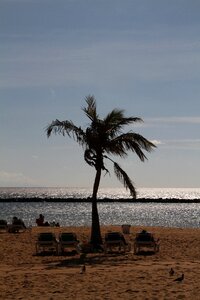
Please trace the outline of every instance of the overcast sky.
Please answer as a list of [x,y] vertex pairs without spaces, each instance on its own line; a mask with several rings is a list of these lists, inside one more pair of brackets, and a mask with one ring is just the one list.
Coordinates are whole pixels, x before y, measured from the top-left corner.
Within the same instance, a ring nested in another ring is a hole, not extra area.
[[[95,96],[99,114],[103,117],[114,108],[124,109],[126,116],[137,116],[143,119],[145,123],[131,128],[157,144],[157,148],[153,153],[147,154],[148,160],[144,164],[131,152],[126,160],[115,158],[132,179],[137,187],[200,187],[200,20],[200,0],[15,0],[0,0],[0,186],[47,186],[92,187],[95,171],[84,162],[83,152],[77,143],[67,137],[58,136],[46,137],[45,128],[51,121],[57,118],[61,120],[72,120],[76,125],[87,126],[88,120],[81,109],[85,104],[85,96],[91,94]],[[121,186],[112,172],[112,165],[107,164],[111,174],[103,177],[101,186]]]

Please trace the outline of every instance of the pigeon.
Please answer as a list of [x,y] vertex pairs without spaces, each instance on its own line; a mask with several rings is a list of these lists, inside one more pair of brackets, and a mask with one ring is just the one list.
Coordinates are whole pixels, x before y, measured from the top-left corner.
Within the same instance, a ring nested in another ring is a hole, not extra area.
[[23,287],[27,287],[29,283],[28,278],[28,276],[26,274],[24,277]]
[[81,268],[80,273],[81,274],[85,273],[86,269],[86,266],[84,264]]
[[183,281],[184,277],[184,274],[182,274],[182,275],[174,280],[174,281],[179,282]]
[[171,268],[169,272],[170,276],[173,276],[175,272],[173,268]]

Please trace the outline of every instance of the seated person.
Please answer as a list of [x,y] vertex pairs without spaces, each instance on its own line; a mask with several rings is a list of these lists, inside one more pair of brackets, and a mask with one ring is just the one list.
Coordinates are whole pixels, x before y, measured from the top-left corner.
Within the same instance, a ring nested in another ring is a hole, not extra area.
[[12,225],[9,227],[8,232],[13,233],[19,232],[20,229],[19,226],[22,228],[26,229],[26,227],[23,221],[22,220],[17,218],[18,217],[13,217],[12,221]]
[[44,226],[44,217],[41,213],[39,216],[40,217],[36,219],[36,224],[39,226]]
[[60,225],[58,221],[57,223],[54,221],[50,223],[50,226],[55,227],[60,227]]
[[142,230],[141,232],[137,234],[136,240],[141,241],[152,241],[154,240],[153,235],[145,230]]
[[18,217],[13,217],[12,224],[13,225],[20,225],[25,228],[26,228],[26,227],[23,221],[22,220],[17,218]]
[[7,226],[7,221],[2,219],[1,218],[0,223],[1,227],[3,224],[3,226]]
[[51,225],[47,222],[48,221],[44,222],[44,217],[41,213],[39,216],[40,217],[36,219],[36,224],[39,226],[49,226]]

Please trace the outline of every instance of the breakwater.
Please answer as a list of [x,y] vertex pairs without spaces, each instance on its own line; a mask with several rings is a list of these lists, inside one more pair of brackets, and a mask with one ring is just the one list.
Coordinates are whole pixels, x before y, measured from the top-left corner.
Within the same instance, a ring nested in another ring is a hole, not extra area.
[[[139,198],[135,199],[129,198],[119,198],[115,199],[109,198],[103,198],[96,201],[99,203],[115,203],[113,202],[122,203],[200,203],[200,199],[187,199],[167,198]],[[2,198],[0,199],[0,203],[3,202],[50,202],[55,203],[59,202],[70,203],[88,203],[92,202],[92,199],[88,197],[89,198],[50,198],[52,197],[46,198],[31,197],[29,198],[22,197],[19,197],[15,198]]]

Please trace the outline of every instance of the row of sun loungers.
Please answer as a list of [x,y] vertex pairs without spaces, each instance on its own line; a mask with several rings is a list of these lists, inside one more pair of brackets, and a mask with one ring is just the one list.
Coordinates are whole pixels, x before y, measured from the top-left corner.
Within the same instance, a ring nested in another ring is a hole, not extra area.
[[[44,232],[39,234],[36,243],[36,253],[38,254],[47,250],[51,250],[57,254],[65,253],[64,252],[69,249],[79,252],[83,251],[75,233],[69,232],[64,232],[59,234],[58,238],[56,238],[55,234],[51,232]],[[106,253],[115,249],[119,251],[123,250],[125,252],[131,250],[131,245],[130,241],[127,242],[123,234],[130,234],[130,225],[122,225],[122,229],[123,233],[119,232],[109,232],[105,234],[103,248]],[[157,241],[154,237],[152,233],[142,230],[141,232],[137,233],[133,243],[135,255],[145,249],[153,251],[155,253],[159,251],[159,238]],[[19,220],[14,224],[9,224],[4,220],[0,220],[0,231],[15,233],[22,232],[26,230],[25,225]]]
[[41,252],[48,251],[52,251],[58,254],[64,253],[67,249],[75,250],[80,253],[79,242],[75,233],[61,233],[60,232],[59,237],[57,240],[55,234],[50,232],[45,232],[47,233],[40,233],[37,240],[36,245],[36,254],[40,254]]
[[[142,232],[136,234],[136,237],[133,244],[134,244],[134,253],[136,254],[146,249],[150,250],[155,253],[159,251],[159,245],[160,247],[159,239],[155,239],[152,233],[146,232],[148,231],[143,230]],[[112,250],[113,247],[118,247],[120,251],[122,247],[125,253],[125,251],[130,251],[131,249],[131,243],[126,241],[123,235],[119,232],[113,232],[111,233],[107,233],[105,237],[105,244],[104,249],[105,247],[105,252],[107,252],[107,250]]]
[[[74,250],[79,253],[82,249],[80,244],[75,233],[67,232],[60,233],[58,239],[56,237],[54,233],[50,232],[46,232],[44,233],[40,233],[36,242],[36,255],[46,251],[50,251],[56,254],[62,254],[69,250]],[[109,251],[113,251],[117,249],[119,251],[123,250],[124,252],[131,251],[131,242],[127,242],[124,236],[121,232],[109,232],[105,234],[104,242],[103,247],[106,254]],[[159,241],[154,238],[153,234],[144,231],[137,234],[133,244],[134,246],[134,253],[137,254],[142,250],[147,249],[152,251],[155,253],[159,251]]]

